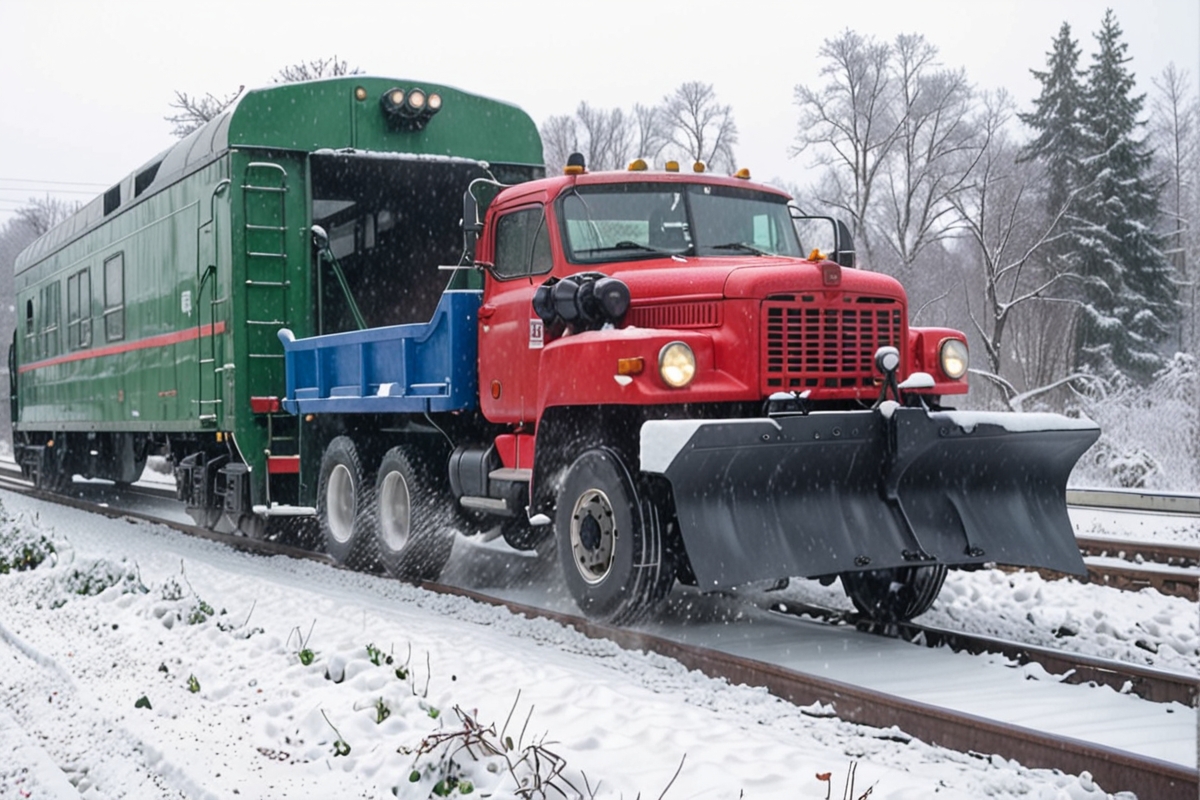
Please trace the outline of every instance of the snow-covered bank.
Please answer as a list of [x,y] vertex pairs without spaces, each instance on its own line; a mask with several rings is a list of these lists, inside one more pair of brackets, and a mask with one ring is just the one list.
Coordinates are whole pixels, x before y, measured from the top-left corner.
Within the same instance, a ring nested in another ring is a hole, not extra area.
[[[830,785],[816,776],[828,774],[836,797],[854,763],[856,798],[872,786],[871,798],[977,797],[1071,799],[1106,796],[1087,776],[1067,776],[927,746],[900,735],[812,716],[757,689],[735,687],[690,673],[671,660],[621,650],[544,621],[531,621],[465,600],[422,592],[382,578],[337,571],[314,563],[255,557],[148,525],[103,519],[3,492],[0,499],[10,515],[22,513],[61,545],[57,564],[0,576],[0,669],[4,675],[0,743],[14,758],[0,763],[0,796],[66,797],[65,777],[87,798],[233,797],[426,797],[449,776],[469,783],[474,796],[520,797],[514,775],[536,780],[518,761],[523,753],[564,759],[557,785],[586,797],[658,797],[670,783],[666,798],[825,798]],[[442,756],[461,739],[464,715],[496,730],[468,750],[457,750],[452,768]],[[96,595],[76,593],[107,575],[120,582]],[[315,653],[309,665],[300,660],[305,648]],[[449,796],[466,794],[462,783]]]

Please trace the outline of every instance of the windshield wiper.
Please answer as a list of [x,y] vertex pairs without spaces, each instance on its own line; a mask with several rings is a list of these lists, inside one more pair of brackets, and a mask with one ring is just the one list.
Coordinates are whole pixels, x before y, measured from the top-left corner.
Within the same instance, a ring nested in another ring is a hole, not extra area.
[[731,242],[723,244],[713,245],[710,249],[719,250],[738,250],[755,254],[761,256],[770,256],[775,254],[744,242]]
[[600,252],[618,250],[632,250],[669,256],[680,255],[677,251],[645,245],[628,240],[623,240],[614,244],[591,248],[574,250],[575,254],[590,254]]

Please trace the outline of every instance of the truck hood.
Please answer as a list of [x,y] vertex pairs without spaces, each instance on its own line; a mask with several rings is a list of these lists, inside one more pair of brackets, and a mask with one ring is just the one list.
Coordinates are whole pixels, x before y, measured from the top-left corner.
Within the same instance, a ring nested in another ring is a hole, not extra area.
[[635,265],[610,266],[602,271],[627,283],[634,304],[656,301],[714,299],[763,299],[773,295],[807,291],[838,290],[904,300],[905,294],[900,284],[889,276],[856,269],[842,269],[840,283],[835,286],[824,286],[821,263],[780,257],[755,257],[751,260],[692,257],[685,262],[659,262],[662,266],[640,262]]

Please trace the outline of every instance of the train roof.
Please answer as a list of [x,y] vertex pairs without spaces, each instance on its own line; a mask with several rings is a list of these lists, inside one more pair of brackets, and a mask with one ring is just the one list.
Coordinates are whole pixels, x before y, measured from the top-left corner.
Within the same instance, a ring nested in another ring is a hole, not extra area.
[[[138,168],[30,245],[17,258],[15,269],[18,273],[125,208],[134,205],[238,147],[285,151],[350,149],[464,157],[492,163],[542,164],[542,146],[535,122],[519,107],[438,84],[392,78],[355,75],[313,81],[281,84],[246,91],[218,115]],[[440,98],[440,110],[420,126],[398,127],[388,119],[383,98],[398,89],[410,96],[414,89]]]

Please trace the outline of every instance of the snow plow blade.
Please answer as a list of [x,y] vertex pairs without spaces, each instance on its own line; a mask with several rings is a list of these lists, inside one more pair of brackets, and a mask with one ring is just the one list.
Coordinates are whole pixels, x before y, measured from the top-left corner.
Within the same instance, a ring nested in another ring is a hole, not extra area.
[[646,422],[641,429],[641,471],[664,474],[672,485],[680,530],[700,588],[710,590],[787,577],[812,577],[870,569],[931,564],[958,566],[994,563],[1080,574],[1085,572],[1065,506],[1066,481],[1077,460],[1099,436],[1099,428],[1089,420],[1050,414],[1010,414],[894,408],[887,415],[880,411],[819,412],[748,420]]

